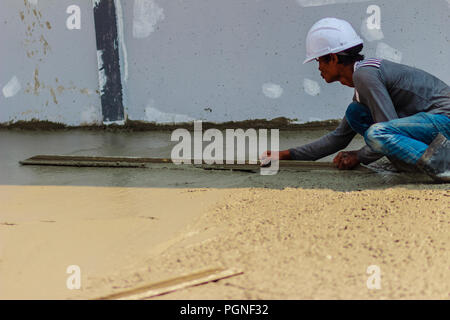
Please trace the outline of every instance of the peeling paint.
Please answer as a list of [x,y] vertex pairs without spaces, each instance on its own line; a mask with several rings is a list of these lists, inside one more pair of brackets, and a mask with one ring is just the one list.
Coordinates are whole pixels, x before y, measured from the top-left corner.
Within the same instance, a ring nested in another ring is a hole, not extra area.
[[43,46],[44,54],[45,56],[50,49],[50,47],[48,43],[44,37],[42,34],[39,40],[42,44]]
[[92,91],[87,88],[81,88],[83,89],[79,89],[79,92],[82,94],[87,95],[91,95],[92,93]]
[[22,116],[29,115],[33,113],[37,113],[37,111],[31,110],[27,110],[25,111],[20,113]]
[[[25,33],[26,37],[23,41],[23,43],[26,49],[26,53],[28,58],[36,58],[41,62],[44,55],[45,57],[51,48],[45,37],[43,32],[51,29],[51,25],[48,20],[45,24],[41,23],[42,13],[38,9],[34,8],[31,10],[31,4],[26,0],[24,1],[26,8],[26,15],[24,11],[19,12],[21,20],[25,25],[26,29]],[[38,30],[42,31],[42,32],[39,36],[35,35]],[[40,57],[36,57],[39,53],[43,53]],[[39,26],[40,29],[36,30],[35,28]],[[36,44],[41,44],[37,47]]]
[[53,99],[53,101],[55,104],[59,104],[58,103],[55,92],[53,88],[48,89],[50,90],[50,93]]
[[36,96],[39,95],[40,82],[39,81],[39,72],[38,68],[36,68],[34,74],[34,93]]

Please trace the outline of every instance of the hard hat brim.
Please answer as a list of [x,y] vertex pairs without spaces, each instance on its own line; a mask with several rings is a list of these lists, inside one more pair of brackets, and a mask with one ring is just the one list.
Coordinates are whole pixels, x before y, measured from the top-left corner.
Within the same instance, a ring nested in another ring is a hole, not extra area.
[[303,64],[305,64],[314,60],[316,58],[308,58],[304,60]]
[[333,53],[338,53],[346,50],[361,44],[363,44],[363,40],[360,38],[354,42],[327,52],[325,53],[321,53],[321,54],[306,58],[303,63],[304,64],[305,64],[312,61],[317,58]]

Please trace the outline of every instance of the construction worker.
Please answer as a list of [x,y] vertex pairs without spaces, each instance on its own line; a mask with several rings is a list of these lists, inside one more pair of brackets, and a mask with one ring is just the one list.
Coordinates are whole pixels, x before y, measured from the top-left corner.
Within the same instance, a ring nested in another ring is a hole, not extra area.
[[316,60],[319,64],[319,70],[325,81],[329,83],[337,81],[344,85],[355,89],[353,101],[348,107],[342,120],[335,130],[313,142],[302,146],[278,152],[265,151],[260,158],[266,163],[272,159],[289,160],[316,160],[334,153],[345,148],[357,133],[364,137],[366,146],[356,151],[339,152],[333,161],[339,169],[352,169],[361,163],[368,164],[384,156],[388,157],[398,167],[409,168],[413,167],[428,174],[435,180],[441,182],[450,182],[450,134],[450,86],[427,72],[408,66],[381,59],[365,59],[360,53],[363,48],[363,41],[348,22],[334,18],[324,18],[314,24],[308,33],[306,41],[307,56],[304,63]]

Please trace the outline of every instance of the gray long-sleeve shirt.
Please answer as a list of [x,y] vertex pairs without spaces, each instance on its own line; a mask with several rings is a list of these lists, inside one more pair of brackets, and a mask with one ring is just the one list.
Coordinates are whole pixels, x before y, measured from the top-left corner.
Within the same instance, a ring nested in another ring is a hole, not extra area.
[[[413,115],[420,112],[427,112],[437,114],[443,114],[450,118],[450,87],[438,78],[422,70],[386,60],[380,60],[378,66],[362,63],[356,64],[353,79],[355,87],[355,95],[353,99],[368,107],[375,122],[383,122]],[[317,160],[343,149],[349,144],[357,133],[349,126],[345,115],[338,127],[333,131],[313,142],[299,147],[289,149],[291,158],[297,160]],[[367,164],[377,160],[384,155],[374,152],[366,145],[358,151],[358,157],[362,163]]]

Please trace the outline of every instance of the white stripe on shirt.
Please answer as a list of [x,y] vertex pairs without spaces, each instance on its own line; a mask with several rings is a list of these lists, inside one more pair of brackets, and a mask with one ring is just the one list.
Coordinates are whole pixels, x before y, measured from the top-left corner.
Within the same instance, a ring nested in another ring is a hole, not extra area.
[[357,61],[354,65],[354,71],[355,71],[361,67],[367,66],[371,66],[379,68],[381,64],[382,59],[372,58],[368,59],[362,60],[361,61]]
[[[377,67],[375,68],[380,68],[381,63],[382,59],[372,58],[368,58],[370,59],[366,59],[359,61],[357,61],[354,65],[354,71],[355,71],[361,67],[368,66]],[[359,94],[355,87],[355,97],[358,103],[359,102],[360,102]]]

